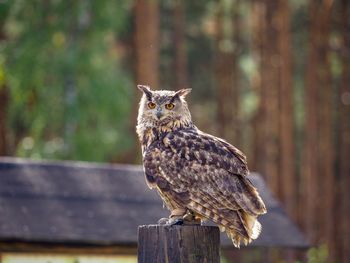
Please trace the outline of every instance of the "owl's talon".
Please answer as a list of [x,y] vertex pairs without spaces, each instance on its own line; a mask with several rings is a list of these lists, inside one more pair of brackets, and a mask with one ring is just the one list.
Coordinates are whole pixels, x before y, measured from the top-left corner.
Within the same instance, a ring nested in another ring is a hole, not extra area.
[[171,226],[176,225],[183,225],[184,223],[184,222],[183,218],[170,218],[167,225]]
[[158,224],[161,225],[167,225],[169,220],[168,218],[161,218],[158,220]]
[[162,218],[158,220],[158,224],[161,225],[173,226],[174,225],[183,225],[184,223],[184,219],[179,217],[172,217],[170,218]]

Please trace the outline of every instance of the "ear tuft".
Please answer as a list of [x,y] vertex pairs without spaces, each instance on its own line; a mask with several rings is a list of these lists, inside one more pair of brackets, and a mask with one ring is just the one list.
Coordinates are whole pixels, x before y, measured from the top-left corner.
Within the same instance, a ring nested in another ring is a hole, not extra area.
[[137,88],[145,94],[149,101],[150,100],[152,99],[152,91],[149,86],[143,85],[137,85]]
[[192,89],[182,89],[178,91],[174,94],[180,97],[185,97],[190,93]]
[[151,92],[151,90],[149,86],[145,85],[137,85],[137,87],[140,91],[145,92]]

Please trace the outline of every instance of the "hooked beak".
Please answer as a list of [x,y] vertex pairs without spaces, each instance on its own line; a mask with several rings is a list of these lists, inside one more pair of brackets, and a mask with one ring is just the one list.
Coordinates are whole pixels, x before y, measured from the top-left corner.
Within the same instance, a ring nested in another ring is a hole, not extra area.
[[156,113],[156,117],[158,118],[158,121],[163,115],[162,111],[157,111]]

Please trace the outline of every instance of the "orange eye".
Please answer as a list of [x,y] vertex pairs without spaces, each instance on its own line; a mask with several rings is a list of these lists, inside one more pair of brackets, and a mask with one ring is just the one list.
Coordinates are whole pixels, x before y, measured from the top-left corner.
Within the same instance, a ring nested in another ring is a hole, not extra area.
[[166,109],[171,110],[173,109],[175,105],[171,103],[167,104],[165,106]]
[[156,104],[152,102],[150,102],[149,101],[148,106],[150,109],[154,109],[156,106]]

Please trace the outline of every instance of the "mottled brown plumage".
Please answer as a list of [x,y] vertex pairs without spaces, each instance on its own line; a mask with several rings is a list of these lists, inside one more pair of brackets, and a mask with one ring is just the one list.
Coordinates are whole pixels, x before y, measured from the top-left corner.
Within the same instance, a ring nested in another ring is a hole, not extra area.
[[[139,85],[138,87],[144,94],[141,100],[138,118],[137,131],[142,147],[144,170],[149,187],[157,189],[167,208],[171,211],[173,216],[185,216],[190,213],[201,219],[209,219],[216,223],[232,240],[235,246],[239,247],[242,240],[245,244],[258,237],[261,228],[257,219],[258,215],[266,213],[266,208],[256,189],[247,178],[248,170],[245,155],[226,141],[201,131],[194,126],[185,99],[190,90],[170,91],[152,91],[148,87]],[[183,211],[180,215],[178,211]]]

